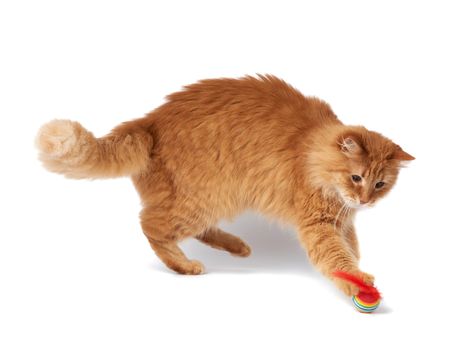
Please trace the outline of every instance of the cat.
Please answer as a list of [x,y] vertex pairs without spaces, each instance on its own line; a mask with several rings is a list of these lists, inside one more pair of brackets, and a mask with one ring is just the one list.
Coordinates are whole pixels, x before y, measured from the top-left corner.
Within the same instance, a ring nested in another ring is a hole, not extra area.
[[156,255],[171,269],[182,274],[200,274],[205,271],[202,262],[188,259],[177,245],[180,240],[192,237],[214,248],[225,250],[235,256],[246,257],[251,253],[250,247],[241,239],[216,227],[221,219],[231,219],[245,210],[250,209],[291,224],[297,229],[300,242],[314,265],[348,295],[357,295],[357,287],[331,275],[338,269],[361,277],[365,283],[373,284],[375,277],[358,269],[360,255],[353,219],[358,209],[371,206],[391,190],[404,163],[415,158],[384,136],[360,126],[346,126],[336,116],[328,104],[314,97],[306,97],[284,81],[270,75],[233,79],[213,79],[200,81],[168,96],[167,102],[142,118],[122,123],[105,136],[98,139],[77,122],[66,120],[54,120],[42,126],[36,140],[40,160],[48,170],[76,179],[130,176],[142,202],[140,220],[142,229]]

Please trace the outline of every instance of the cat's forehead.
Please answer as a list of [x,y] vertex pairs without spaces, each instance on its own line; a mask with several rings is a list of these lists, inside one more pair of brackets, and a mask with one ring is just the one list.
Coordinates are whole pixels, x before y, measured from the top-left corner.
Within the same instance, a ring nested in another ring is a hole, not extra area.
[[366,178],[371,177],[379,177],[385,172],[387,168],[389,168],[386,160],[379,160],[367,158],[363,158],[365,159],[361,159],[353,161],[351,165],[351,170],[362,176]]

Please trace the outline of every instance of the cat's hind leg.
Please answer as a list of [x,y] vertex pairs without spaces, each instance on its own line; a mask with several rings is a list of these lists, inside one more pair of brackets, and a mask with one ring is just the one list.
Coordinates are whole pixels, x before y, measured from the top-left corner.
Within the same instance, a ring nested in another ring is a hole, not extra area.
[[168,214],[170,213],[161,209],[163,208],[144,208],[141,213],[141,224],[143,231],[156,255],[162,260],[167,267],[181,274],[193,275],[197,275],[204,272],[204,267],[202,263],[196,260],[191,260],[187,258],[179,247],[178,242],[184,238],[195,235],[197,229],[196,225],[187,225],[181,218]]
[[195,238],[204,243],[214,248],[223,250],[227,251],[233,255],[243,257],[248,257],[251,253],[251,248],[243,240],[238,237],[228,233],[216,227],[213,227],[208,229],[201,234],[195,237]]
[[175,271],[181,274],[192,275],[196,275],[204,273],[204,268],[203,264],[199,261],[195,260],[189,260],[178,246],[176,242],[157,241],[149,238],[150,245],[158,257],[164,262],[166,266]]

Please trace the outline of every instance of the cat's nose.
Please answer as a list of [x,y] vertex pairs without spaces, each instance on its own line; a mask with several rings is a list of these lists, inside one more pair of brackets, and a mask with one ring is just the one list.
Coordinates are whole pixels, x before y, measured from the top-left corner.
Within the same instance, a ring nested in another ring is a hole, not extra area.
[[361,205],[367,204],[368,202],[369,201],[365,200],[360,199],[359,201]]

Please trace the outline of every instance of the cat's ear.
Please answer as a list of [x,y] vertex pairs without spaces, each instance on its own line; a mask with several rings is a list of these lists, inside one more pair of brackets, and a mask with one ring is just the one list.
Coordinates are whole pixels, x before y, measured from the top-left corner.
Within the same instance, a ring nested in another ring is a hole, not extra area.
[[363,148],[362,148],[360,139],[357,136],[353,135],[342,135],[339,140],[338,143],[339,146],[341,151],[348,156],[354,156],[359,155],[363,153]]
[[396,148],[394,152],[391,157],[391,159],[392,159],[400,161],[410,161],[415,160],[415,157],[414,157],[403,150],[400,146],[396,145]]

